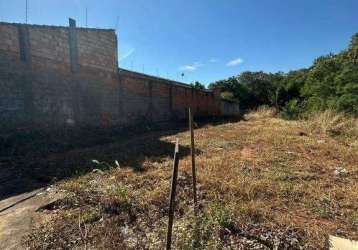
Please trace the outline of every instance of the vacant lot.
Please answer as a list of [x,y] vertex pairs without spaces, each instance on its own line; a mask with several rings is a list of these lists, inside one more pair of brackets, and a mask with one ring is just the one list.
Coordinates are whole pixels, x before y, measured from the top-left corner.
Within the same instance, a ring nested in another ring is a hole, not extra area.
[[[51,161],[65,159],[79,169],[77,176],[58,182],[51,191],[66,194],[66,198],[48,206],[40,212],[31,234],[26,240],[26,244],[33,249],[75,248],[102,249],[162,249],[165,243],[169,189],[175,137],[179,139],[181,156],[178,182],[173,244],[175,249],[188,249],[193,248],[214,249],[319,249],[327,247],[327,234],[338,235],[358,240],[358,147],[356,133],[350,136],[332,135],[327,131],[316,129],[310,122],[288,121],[273,117],[270,112],[259,112],[247,115],[243,121],[229,123],[206,125],[195,130],[197,150],[196,154],[200,210],[198,216],[194,216],[192,207],[191,178],[191,164],[189,150],[190,137],[188,131],[162,135],[154,132],[119,143],[113,143],[94,148],[72,151]],[[75,163],[76,157],[87,158],[87,164]]]

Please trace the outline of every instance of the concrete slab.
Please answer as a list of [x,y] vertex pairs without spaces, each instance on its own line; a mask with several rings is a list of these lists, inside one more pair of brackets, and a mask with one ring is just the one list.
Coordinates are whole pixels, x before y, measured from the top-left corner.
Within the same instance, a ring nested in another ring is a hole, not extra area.
[[44,191],[43,187],[39,189],[37,189],[30,192],[26,192],[19,195],[16,195],[0,201],[0,214],[6,211],[11,211],[12,208],[25,201],[26,200],[31,198]]
[[358,250],[358,242],[343,238],[330,235],[329,238],[330,246],[330,250]]
[[58,198],[51,197],[45,192],[41,193],[44,189],[38,189],[31,192],[22,194],[0,201],[0,249],[12,250],[13,249],[24,249],[21,245],[22,238],[28,233],[31,227],[32,219],[33,215],[37,209],[57,199]]

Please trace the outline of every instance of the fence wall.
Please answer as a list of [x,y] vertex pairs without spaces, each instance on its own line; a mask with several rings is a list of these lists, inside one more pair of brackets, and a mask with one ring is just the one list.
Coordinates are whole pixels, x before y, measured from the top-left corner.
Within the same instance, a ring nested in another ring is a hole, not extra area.
[[240,107],[238,103],[233,102],[225,100],[221,100],[220,105],[220,114],[223,116],[235,116],[240,115]]
[[117,64],[117,38],[114,30],[76,28],[73,20],[68,27],[62,27],[0,23],[0,126],[2,131],[38,128],[52,128],[64,126],[92,126],[101,127],[130,125],[145,121],[155,122],[186,118],[186,107],[192,107],[197,116],[215,116],[220,115],[220,92],[197,90],[188,85],[165,79],[120,69]]

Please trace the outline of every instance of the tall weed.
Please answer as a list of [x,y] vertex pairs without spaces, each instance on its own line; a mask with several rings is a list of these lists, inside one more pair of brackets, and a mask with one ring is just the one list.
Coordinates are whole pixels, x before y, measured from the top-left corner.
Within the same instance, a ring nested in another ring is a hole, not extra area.
[[350,116],[344,113],[340,113],[333,110],[329,109],[315,114],[308,115],[306,122],[306,125],[309,132],[319,134],[326,136],[343,136],[352,139],[356,141],[358,140],[358,119]]
[[259,106],[256,110],[249,112],[246,116],[246,118],[250,119],[267,118],[271,118],[277,115],[277,111],[275,108],[264,105],[265,106]]

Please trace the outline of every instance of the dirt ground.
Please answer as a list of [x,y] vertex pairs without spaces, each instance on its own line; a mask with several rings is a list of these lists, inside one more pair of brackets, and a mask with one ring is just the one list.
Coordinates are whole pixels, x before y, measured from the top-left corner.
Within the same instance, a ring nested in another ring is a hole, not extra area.
[[124,140],[106,143],[93,147],[80,148],[61,153],[53,154],[42,160],[39,165],[71,172],[55,179],[53,190],[66,196],[35,213],[42,219],[33,223],[29,235],[23,239],[25,246],[31,249],[162,249],[165,243],[170,176],[175,139],[180,138],[180,158],[177,201],[175,213],[173,249],[324,249],[328,247],[328,235],[335,235],[358,240],[358,206],[356,200],[358,196],[358,151],[356,139],[313,132],[308,124],[302,121],[287,121],[266,114],[253,114],[240,121],[200,125],[195,131],[199,210],[198,215],[193,214],[191,183],[190,134],[184,130],[154,131]]

